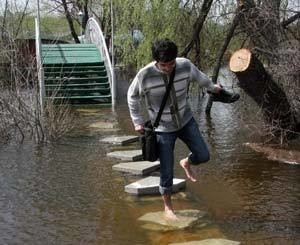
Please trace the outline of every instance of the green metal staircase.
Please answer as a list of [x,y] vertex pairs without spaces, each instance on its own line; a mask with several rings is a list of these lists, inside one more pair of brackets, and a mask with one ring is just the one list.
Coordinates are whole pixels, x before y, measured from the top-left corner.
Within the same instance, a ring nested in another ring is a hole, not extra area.
[[42,44],[42,63],[44,71],[45,94],[47,99],[52,99],[59,102],[63,100],[75,105],[111,105],[111,94],[109,81],[102,57],[98,49],[95,44],[54,44],[48,45]]

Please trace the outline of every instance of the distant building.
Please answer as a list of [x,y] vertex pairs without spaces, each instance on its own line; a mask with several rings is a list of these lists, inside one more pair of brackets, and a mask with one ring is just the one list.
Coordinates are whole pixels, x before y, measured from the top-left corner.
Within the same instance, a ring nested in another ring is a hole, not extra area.
[[[5,47],[1,47],[2,50],[6,50],[1,53],[0,62],[0,80],[10,81],[15,76],[10,76],[16,68],[20,70],[24,76],[24,80],[25,79],[32,75],[32,71],[36,68],[36,54],[35,33],[29,33],[10,41],[6,44],[0,44]],[[59,43],[69,43],[62,38],[52,37],[48,35],[42,34],[41,37],[42,44]]]

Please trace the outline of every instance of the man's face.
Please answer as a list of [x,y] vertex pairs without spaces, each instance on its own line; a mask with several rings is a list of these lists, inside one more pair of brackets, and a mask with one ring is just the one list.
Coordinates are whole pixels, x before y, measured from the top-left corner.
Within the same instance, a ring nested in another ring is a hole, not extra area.
[[175,66],[176,62],[175,58],[174,60],[168,62],[164,62],[158,61],[156,64],[156,65],[160,71],[161,71],[166,74],[170,74]]

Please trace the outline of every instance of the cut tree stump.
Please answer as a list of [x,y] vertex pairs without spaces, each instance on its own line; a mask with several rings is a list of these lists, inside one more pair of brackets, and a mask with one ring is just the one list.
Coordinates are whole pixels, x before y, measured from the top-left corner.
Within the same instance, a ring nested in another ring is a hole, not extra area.
[[234,52],[230,59],[229,66],[230,70],[238,77],[239,85],[248,95],[254,99],[257,104],[261,107],[265,118],[274,134],[279,137],[284,131],[288,137],[293,135],[292,131],[295,132],[299,131],[299,125],[297,125],[297,121],[292,107],[287,98],[286,94],[278,84],[272,80],[271,76],[268,74],[263,65],[255,55],[248,49],[243,48]]

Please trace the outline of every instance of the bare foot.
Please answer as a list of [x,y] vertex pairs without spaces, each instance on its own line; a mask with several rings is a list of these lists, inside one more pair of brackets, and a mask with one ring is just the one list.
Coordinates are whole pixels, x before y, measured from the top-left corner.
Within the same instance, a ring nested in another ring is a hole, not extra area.
[[166,220],[171,221],[179,220],[179,219],[176,215],[173,210],[165,210],[165,215],[164,213]]
[[181,167],[184,169],[187,177],[189,179],[193,182],[196,182],[197,180],[195,176],[196,176],[194,171],[192,170],[189,161],[188,163],[188,158],[184,158],[186,159],[182,159],[180,162]]

